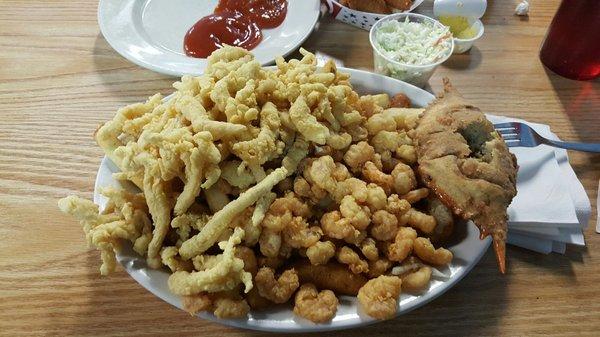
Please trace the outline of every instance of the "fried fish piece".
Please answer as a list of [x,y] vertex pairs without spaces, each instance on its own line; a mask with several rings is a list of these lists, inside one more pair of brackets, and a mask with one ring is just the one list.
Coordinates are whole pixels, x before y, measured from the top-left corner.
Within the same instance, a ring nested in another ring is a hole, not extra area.
[[350,8],[355,10],[374,13],[385,14],[390,14],[391,11],[387,4],[385,0],[347,0],[345,5]]
[[389,7],[402,11],[409,10],[413,2],[412,0],[385,0],[385,1]]
[[298,274],[301,283],[311,283],[320,289],[328,289],[333,291],[338,294],[357,296],[359,289],[369,280],[362,274],[354,274],[345,266],[338,263],[332,262],[322,265],[311,265],[308,261],[304,260],[295,263],[292,265]]
[[504,141],[481,111],[468,103],[452,86],[449,80],[444,78],[444,93],[426,108],[418,124],[415,134],[419,166],[418,170],[423,181],[445,205],[461,218],[473,220],[480,230],[482,239],[491,234],[500,271],[505,273],[505,242],[507,234],[507,208],[516,194],[516,185],[517,165],[515,156],[510,153]]

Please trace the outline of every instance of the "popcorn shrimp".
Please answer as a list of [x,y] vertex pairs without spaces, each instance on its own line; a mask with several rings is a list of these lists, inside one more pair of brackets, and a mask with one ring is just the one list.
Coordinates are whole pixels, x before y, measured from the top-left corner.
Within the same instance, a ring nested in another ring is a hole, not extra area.
[[250,307],[245,299],[232,299],[224,297],[222,298],[217,298],[214,302],[214,315],[218,318],[226,319],[233,318],[237,318],[246,317],[250,310]]
[[389,245],[387,251],[387,256],[389,260],[394,261],[401,262],[412,252],[413,248],[414,241],[417,237],[417,232],[413,229],[409,227],[401,227],[398,231],[395,237],[394,242]]
[[391,240],[396,234],[398,230],[398,221],[396,216],[384,210],[379,210],[373,214],[373,225],[370,231],[371,235],[377,240],[386,241]]
[[321,237],[323,232],[321,228],[317,226],[313,226],[309,227],[309,225],[303,217],[294,217],[291,222],[289,222],[283,231],[283,239],[286,244],[293,248],[307,248],[317,243]]
[[326,241],[322,242],[318,242],[311,246],[306,250],[306,255],[310,262],[314,265],[322,265],[327,263],[335,254],[335,245],[330,241]]
[[398,163],[390,175],[393,177],[393,187],[395,192],[399,195],[403,195],[414,189],[417,185],[416,178],[414,173],[412,169],[407,165],[402,163]]
[[339,239],[344,239],[353,235],[356,230],[350,223],[349,219],[343,217],[339,211],[333,211],[323,214],[323,215],[320,221],[324,234],[332,238]]
[[419,293],[425,290],[429,285],[432,272],[431,267],[427,266],[422,266],[415,272],[411,273],[407,275],[402,278],[402,291],[413,293]]
[[375,278],[385,273],[389,270],[392,265],[392,261],[389,260],[385,258],[381,258],[373,261],[369,261],[369,267],[368,276],[371,278]]
[[182,305],[184,310],[192,315],[194,315],[199,312],[204,311],[212,311],[213,303],[210,297],[205,293],[200,293],[195,295],[182,296]]
[[340,206],[340,210],[341,214],[344,218],[348,219],[351,225],[355,228],[359,230],[363,230],[367,228],[371,221],[370,218],[370,212],[367,206],[360,206],[356,201],[351,195],[346,195],[342,200]]
[[369,135],[375,135],[381,131],[396,131],[397,127],[396,123],[393,117],[385,114],[374,114],[367,120],[366,125]]
[[360,258],[358,254],[348,247],[344,246],[338,251],[336,256],[338,261],[343,264],[347,264],[352,272],[356,274],[368,272],[368,263]]
[[364,165],[362,172],[363,175],[366,180],[371,183],[374,183],[383,188],[383,189],[386,194],[390,194],[395,182],[393,177],[384,173],[377,168],[373,162],[367,161]]
[[363,310],[370,316],[377,319],[388,319],[393,318],[397,311],[397,301],[401,291],[402,280],[398,277],[394,276],[386,276],[382,275],[374,279],[369,280],[359,291],[357,296],[358,302]]
[[413,204],[421,200],[426,198],[429,194],[429,189],[427,188],[420,188],[411,191],[400,197],[403,199],[407,201],[412,204]]
[[442,248],[435,249],[431,243],[429,239],[420,237],[415,239],[413,248],[417,256],[422,260],[429,263],[436,265],[447,265],[453,259],[453,255],[448,249]]
[[389,212],[397,216],[400,216],[407,212],[411,207],[411,204],[407,201],[403,199],[400,199],[398,195],[396,194],[392,194],[387,198],[387,202],[386,209]]
[[362,241],[360,248],[363,255],[368,259],[366,260],[373,261],[378,260],[379,256],[379,253],[375,242],[376,241],[371,238],[366,238],[366,239]]
[[375,152],[374,148],[365,141],[361,141],[356,144],[351,145],[344,155],[344,160],[347,165],[354,171],[359,171],[366,162],[371,160],[374,156]]
[[378,210],[385,209],[387,205],[387,196],[383,189],[379,186],[371,183],[367,185],[367,198],[365,202],[369,209],[373,212]]
[[290,269],[283,272],[278,279],[275,279],[275,275],[273,270],[267,267],[261,267],[258,271],[254,279],[255,283],[260,295],[261,296],[275,303],[283,303],[287,302],[299,286],[298,275],[294,269]]
[[415,164],[417,161],[417,156],[415,148],[413,145],[403,144],[397,148],[395,153],[397,158],[401,160],[406,164],[411,165]]
[[434,217],[430,215],[426,214],[414,209],[415,208],[409,208],[402,217],[402,220],[406,222],[406,224],[427,234],[431,234],[434,230],[436,226],[436,221]]
[[294,313],[315,323],[323,323],[329,321],[334,317],[337,310],[338,300],[334,293],[330,290],[325,290],[318,292],[315,286],[309,283],[301,286],[295,296]]

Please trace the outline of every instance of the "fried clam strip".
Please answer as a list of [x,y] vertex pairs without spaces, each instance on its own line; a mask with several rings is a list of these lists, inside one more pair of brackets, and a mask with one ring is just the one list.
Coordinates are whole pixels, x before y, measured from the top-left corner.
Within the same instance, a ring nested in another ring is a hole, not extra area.
[[234,137],[244,133],[248,128],[244,125],[226,122],[211,120],[202,104],[195,98],[188,94],[177,92],[175,97],[173,99],[173,104],[176,110],[180,111],[185,118],[190,121],[194,132],[209,131],[215,140]]
[[273,171],[264,179],[240,195],[237,199],[232,201],[216,213],[198,234],[183,243],[180,249],[180,254],[185,260],[201,254],[213,245],[221,234],[228,226],[234,217],[253,204],[260,198],[271,191],[273,187],[287,176],[288,170],[282,167]]
[[505,273],[505,243],[507,232],[507,208],[516,194],[516,177],[517,169],[516,158],[510,154],[506,145],[482,112],[468,103],[452,86],[447,78],[444,81],[444,93],[427,108],[417,126],[416,135],[419,172],[424,182],[442,202],[463,218],[472,219],[480,229],[482,238],[491,234],[500,271]]
[[256,244],[260,235],[262,231],[261,223],[265,217],[270,206],[276,198],[276,193],[270,192],[258,199],[257,201],[251,217],[250,222],[248,225],[250,228],[256,235],[250,239],[246,238],[245,240],[246,244],[251,245]]
[[[148,249],[148,246],[152,238],[152,224],[148,215],[148,207],[145,199],[143,193],[134,193],[124,190],[111,187],[107,187],[99,189],[101,194],[108,198],[108,202],[102,213],[105,214],[116,211],[123,215],[126,221],[130,221],[141,222],[141,234],[133,243],[133,250],[142,256],[146,254]],[[134,210],[132,215],[130,211],[131,207]]]
[[154,228],[151,241],[148,248],[148,263],[153,269],[161,266],[159,252],[169,227],[172,204],[171,198],[167,192],[170,188],[170,180],[178,177],[185,181],[185,185],[175,204],[175,215],[182,215],[194,201],[199,192],[201,187],[207,188],[216,182],[220,175],[220,169],[218,165],[221,159],[220,152],[214,144],[211,133],[204,131],[194,134],[187,128],[183,126],[181,119],[173,109],[166,109],[170,112],[161,115],[159,119],[145,126],[144,130],[136,141],[132,141],[123,146],[118,147],[114,152],[115,156],[120,159],[121,167],[125,172],[143,172],[142,187],[154,224]]
[[235,160],[229,160],[221,163],[221,178],[228,182],[231,186],[236,187],[241,189],[245,189],[249,187],[256,182],[255,178],[245,165],[241,161]]
[[[112,120],[105,123],[96,131],[95,136],[96,142],[104,151],[107,157],[111,159],[123,171],[122,158],[115,155],[115,150],[124,144],[120,137],[124,132],[126,123],[134,119],[141,120],[143,126],[149,122],[152,115],[160,113],[160,109],[156,108],[160,106],[162,99],[162,95],[156,94],[148,99],[145,103],[138,103],[127,106],[118,110],[115,116]],[[142,176],[134,176],[129,179],[134,182],[138,187],[143,188]],[[134,135],[125,131],[129,136],[137,138],[140,134]],[[142,129],[140,127],[136,129]]]
[[171,219],[171,211],[169,199],[166,193],[165,182],[159,178],[159,170],[158,161],[150,155],[140,157],[147,159],[141,161],[145,168],[144,172],[143,187],[144,195],[148,204],[148,208],[154,223],[154,227],[151,240],[148,247],[148,251],[147,262],[151,268],[161,268],[161,260],[159,254],[162,244],[169,227]]
[[219,245],[223,252],[215,265],[207,269],[195,272],[179,271],[174,272],[168,279],[168,284],[169,288],[174,294],[181,295],[193,295],[204,291],[212,293],[222,291],[232,290],[240,283],[244,284],[246,293],[252,289],[252,275],[248,272],[244,271],[244,262],[235,256],[235,246],[241,242],[244,236],[244,230],[238,227],[226,242],[221,242]]
[[[155,106],[151,113],[139,116],[138,119],[145,119],[140,132],[130,132],[126,138],[130,140],[124,145],[118,146],[110,153],[127,177],[143,189],[154,224],[154,230],[148,248],[148,264],[155,269],[161,266],[159,252],[169,227],[172,204],[171,197],[167,194],[171,187],[170,179],[180,178],[186,183],[175,205],[175,215],[182,215],[194,201],[201,187],[210,187],[221,176],[218,164],[221,160],[220,152],[213,143],[213,138],[210,132],[204,131],[194,134],[185,124],[175,103],[168,104]],[[120,125],[126,130],[126,121],[98,132],[97,138],[102,147],[107,132],[113,132]],[[128,117],[125,112],[116,115]],[[179,108],[185,110],[189,104]]]
[[[60,210],[77,218],[82,225],[89,245],[95,246],[101,253],[102,264],[100,269],[101,275],[106,275],[115,270],[116,264],[115,252],[120,250],[120,240],[128,240],[132,242],[138,253],[144,254],[147,243],[147,236],[142,235],[150,231],[150,222],[144,210],[135,208],[136,203],[133,199],[133,194],[124,191],[121,196],[109,200],[108,207],[100,214],[98,206],[91,201],[74,196],[70,196],[59,200],[58,205]],[[109,190],[108,196],[114,192]]]
[[321,145],[325,144],[327,139],[330,135],[329,130],[325,125],[319,123],[315,117],[311,113],[310,107],[307,105],[305,97],[299,96],[290,108],[289,114],[294,125],[301,134],[309,141],[311,141]]
[[[209,132],[214,140],[220,139],[224,137],[234,137],[246,131],[246,126],[210,120],[203,107],[198,100],[187,92],[178,92],[167,102],[161,104],[162,96],[158,95],[153,96],[145,104],[134,104],[119,110],[114,119],[104,124],[96,133],[95,138],[99,145],[103,148],[107,155],[123,172],[122,176],[132,181],[141,188],[143,184],[140,172],[127,169],[125,164],[126,158],[118,150],[132,142],[138,142],[144,149],[147,141],[159,147],[159,154],[166,163],[162,165],[164,169],[168,168],[172,173],[182,166],[172,159],[179,159],[173,155],[173,144],[170,148],[155,143],[166,138],[177,140],[176,136],[187,132],[189,137],[184,137],[185,142],[193,134],[189,131],[197,133],[203,131]],[[183,123],[184,118],[189,120],[193,127],[188,127]],[[161,137],[157,137],[156,133],[161,133]],[[168,131],[167,135],[162,131]],[[182,151],[181,147],[175,147]]]
[[[185,164],[185,184],[182,192],[178,197],[174,209],[175,215],[181,215],[190,207],[199,193],[201,188],[209,188],[216,182],[219,177],[221,172],[218,165],[221,160],[220,152],[214,144],[211,134],[207,132],[201,132],[192,136],[197,147],[182,156]],[[205,177],[206,181],[202,182]]]
[[257,167],[274,158],[282,154],[284,146],[283,142],[278,140],[279,130],[281,124],[278,109],[272,102],[267,102],[262,108],[260,114],[260,130],[257,137],[253,139],[236,143],[232,147],[232,152],[251,167]]
[[297,136],[294,141],[286,156],[282,159],[282,165],[289,173],[287,174],[293,174],[297,169],[299,164],[308,154],[309,143],[301,136]]

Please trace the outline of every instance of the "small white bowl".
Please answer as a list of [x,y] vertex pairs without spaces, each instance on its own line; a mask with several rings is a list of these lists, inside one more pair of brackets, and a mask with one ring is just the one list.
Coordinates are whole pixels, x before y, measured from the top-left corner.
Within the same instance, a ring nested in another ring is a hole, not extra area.
[[373,25],[370,31],[369,38],[373,50],[374,60],[374,68],[376,73],[391,77],[414,85],[419,87],[423,87],[427,84],[429,79],[438,65],[446,61],[452,54],[454,47],[453,39],[448,38],[444,43],[448,43],[446,54],[434,63],[423,65],[408,64],[399,62],[389,58],[379,51],[375,43],[375,34],[383,22],[393,20],[399,21],[404,20],[408,17],[408,20],[412,22],[430,22],[439,27],[447,27],[438,21],[430,17],[424,15],[412,13],[398,13],[386,16]]
[[478,20],[473,23],[472,27],[477,31],[476,35],[470,39],[465,39],[453,38],[454,43],[454,47],[453,54],[459,54],[464,53],[471,49],[475,41],[479,39],[483,35],[484,31],[484,26],[481,21],[482,20]]

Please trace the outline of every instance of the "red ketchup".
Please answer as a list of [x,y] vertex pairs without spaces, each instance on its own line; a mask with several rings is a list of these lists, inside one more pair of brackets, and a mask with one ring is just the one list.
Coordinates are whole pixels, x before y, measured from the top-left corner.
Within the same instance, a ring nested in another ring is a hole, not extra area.
[[287,13],[287,0],[251,0],[247,1],[231,0],[220,0],[213,13],[201,19],[188,30],[184,39],[184,51],[189,57],[206,58],[213,52],[225,44],[244,48],[250,50],[257,46],[262,40],[261,28],[275,28],[283,22]]

